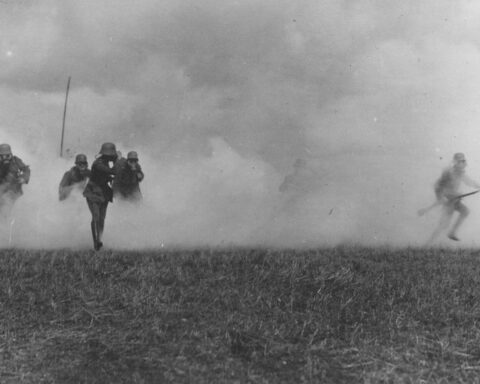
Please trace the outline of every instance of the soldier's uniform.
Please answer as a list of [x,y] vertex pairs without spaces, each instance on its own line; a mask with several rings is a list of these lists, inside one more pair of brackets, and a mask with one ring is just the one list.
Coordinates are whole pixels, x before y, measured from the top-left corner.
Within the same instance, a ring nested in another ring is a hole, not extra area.
[[142,201],[142,196],[139,184],[144,178],[144,174],[140,165],[138,162],[138,155],[136,151],[132,151],[127,154],[127,160],[118,165],[117,172],[113,185],[114,197],[134,202]]
[[12,205],[23,193],[22,185],[28,183],[30,178],[30,168],[19,158],[12,154],[10,145],[6,144],[0,144],[0,205],[2,208],[6,205]]
[[[121,171],[119,170],[124,167],[127,163],[127,159],[126,158],[122,156],[122,152],[118,150],[117,151],[117,158],[114,165],[115,174],[117,174]],[[115,180],[112,184],[112,188],[115,188]]]
[[465,172],[466,160],[464,153],[456,153],[453,158],[453,164],[442,172],[442,174],[435,184],[434,190],[437,200],[443,207],[443,211],[438,225],[428,242],[432,242],[443,230],[447,229],[453,214],[457,211],[459,215],[456,221],[448,233],[448,237],[453,240],[457,241],[459,240],[456,233],[458,229],[469,214],[469,210],[457,196],[459,192],[460,185],[463,183],[471,187],[480,188],[480,184],[468,177]]
[[75,161],[75,166],[70,169],[69,171],[65,172],[63,176],[59,185],[59,200],[62,201],[68,198],[74,189],[83,190],[85,187],[91,172],[88,167],[87,157],[83,154],[77,154]]
[[278,189],[281,192],[285,194],[294,196],[301,195],[308,193],[314,189],[316,184],[316,174],[307,168],[307,162],[303,159],[297,159],[293,165],[294,170],[293,173],[286,175],[283,181],[280,185]]
[[110,185],[115,175],[114,167],[108,163],[115,162],[117,158],[116,149],[114,143],[104,143],[101,148],[99,156],[92,164],[90,178],[84,190],[83,194],[87,201],[87,203],[92,215],[91,227],[95,251],[98,250],[103,246],[102,239],[106,214],[108,203],[113,201],[113,192]]

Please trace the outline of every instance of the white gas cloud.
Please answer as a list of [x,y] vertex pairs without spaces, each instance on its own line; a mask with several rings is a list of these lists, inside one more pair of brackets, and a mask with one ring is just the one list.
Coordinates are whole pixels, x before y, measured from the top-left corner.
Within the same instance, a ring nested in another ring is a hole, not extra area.
[[[61,206],[56,200],[56,188],[64,171],[70,167],[74,153],[85,152],[91,163],[102,142],[113,141],[123,152],[138,150],[147,176],[143,184],[146,205],[141,209],[114,203],[107,214],[106,240],[118,247],[195,244],[316,245],[349,241],[373,244],[421,244],[435,223],[435,213],[419,221],[414,212],[432,200],[431,184],[456,151],[465,151],[473,179],[479,171],[477,126],[480,122],[478,87],[480,7],[473,1],[356,1],[202,1],[96,1],[51,0],[39,2],[25,1],[0,3],[0,95],[1,106],[0,141],[11,142],[15,152],[32,165],[32,181],[15,210],[17,221],[24,221],[30,235],[16,239],[17,246],[89,246],[88,211],[82,197]],[[317,181],[310,190],[287,198],[277,190],[296,158],[305,158]],[[72,76],[65,132],[66,160],[58,156],[66,82]],[[480,223],[472,197],[472,213],[465,225],[465,244],[476,242],[471,228]],[[33,212],[44,221],[30,219]]]

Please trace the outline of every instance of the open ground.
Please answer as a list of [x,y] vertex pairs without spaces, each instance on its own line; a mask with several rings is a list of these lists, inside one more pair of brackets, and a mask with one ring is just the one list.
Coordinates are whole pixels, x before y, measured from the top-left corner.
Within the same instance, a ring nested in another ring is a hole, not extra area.
[[342,247],[303,250],[231,249],[169,250],[136,252],[114,251],[93,252],[65,250],[46,251],[2,250],[0,258],[0,299],[3,307],[0,316],[0,382],[5,383],[317,383],[480,383],[480,251],[474,250]]

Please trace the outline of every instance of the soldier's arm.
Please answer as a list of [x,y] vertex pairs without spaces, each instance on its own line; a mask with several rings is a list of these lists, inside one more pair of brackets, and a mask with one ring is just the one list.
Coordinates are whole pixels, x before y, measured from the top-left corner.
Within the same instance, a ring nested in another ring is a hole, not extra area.
[[58,194],[59,192],[59,200],[62,201],[66,199],[69,195],[71,190],[70,186],[71,184],[70,172],[66,172],[63,176],[59,185]]
[[25,182],[25,184],[28,184],[30,179],[30,170],[29,166],[26,166],[22,172],[22,177]]
[[141,164],[137,164],[136,171],[136,175],[139,182],[141,182],[144,178],[144,174],[140,165]]
[[435,182],[434,189],[437,200],[441,200],[444,198],[444,194],[445,188],[449,178],[449,174],[448,170],[444,170],[446,171],[443,171],[439,179]]
[[30,170],[29,166],[24,164],[22,160],[18,158],[15,159],[15,160],[19,169],[19,172],[18,179],[20,183],[28,184],[28,183],[30,179]]
[[70,172],[65,172],[60,182],[59,187],[59,188],[63,188],[70,185],[71,183]]
[[80,175],[84,178],[90,178],[91,176],[91,171],[89,169],[85,169],[80,171]]
[[72,187],[71,186],[67,186],[65,187],[59,187],[59,192],[58,197],[59,195],[59,201],[63,201],[67,199],[70,194]]
[[115,175],[115,169],[110,167],[102,162],[98,161],[99,162],[95,162],[92,166],[92,169],[95,168],[95,170],[106,175]]

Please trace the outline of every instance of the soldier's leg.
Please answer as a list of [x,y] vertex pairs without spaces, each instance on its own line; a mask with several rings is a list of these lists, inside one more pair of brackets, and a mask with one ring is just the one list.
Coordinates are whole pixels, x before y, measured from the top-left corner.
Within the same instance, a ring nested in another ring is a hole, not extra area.
[[0,215],[5,219],[6,219],[10,220],[12,211],[14,206],[15,202],[20,196],[19,194],[16,194],[11,191],[3,192],[0,198]]
[[99,237],[99,231],[100,211],[99,204],[88,199],[87,198],[87,203],[89,208],[92,215],[91,228],[94,246],[94,250],[99,250],[101,246],[100,244]]
[[99,209],[99,239],[101,243],[101,240],[103,235],[105,222],[106,215],[108,204],[108,202],[103,202],[105,203],[100,204]]
[[442,211],[441,216],[437,225],[428,242],[428,244],[430,244],[434,242],[439,235],[443,232],[447,230],[454,212],[454,208],[452,204],[447,204],[442,207]]
[[460,201],[458,201],[455,205],[455,210],[459,212],[458,218],[457,219],[449,232],[448,237],[453,240],[457,241],[459,240],[457,236],[457,231],[462,224],[465,219],[469,214],[469,209]]
[[11,207],[11,205],[5,195],[1,195],[0,198],[0,215],[2,218],[2,220],[6,220],[10,215]]

